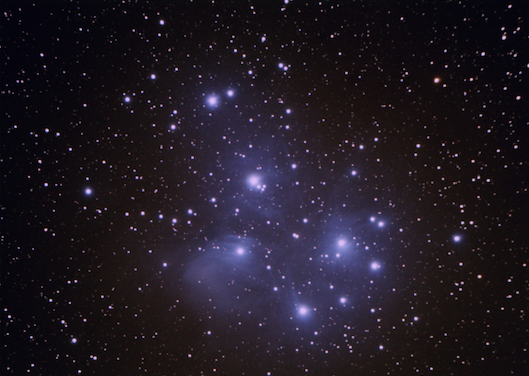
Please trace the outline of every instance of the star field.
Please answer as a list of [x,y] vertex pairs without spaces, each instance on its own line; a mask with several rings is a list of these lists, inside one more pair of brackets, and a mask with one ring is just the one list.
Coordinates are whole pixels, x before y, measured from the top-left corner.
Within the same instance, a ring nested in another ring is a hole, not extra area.
[[528,299],[528,107],[527,75],[529,71],[528,7],[522,2],[460,3],[316,1],[284,1],[200,1],[117,3],[2,3],[2,12],[2,320],[2,374],[218,375],[522,375],[527,369],[529,329],[525,321]]

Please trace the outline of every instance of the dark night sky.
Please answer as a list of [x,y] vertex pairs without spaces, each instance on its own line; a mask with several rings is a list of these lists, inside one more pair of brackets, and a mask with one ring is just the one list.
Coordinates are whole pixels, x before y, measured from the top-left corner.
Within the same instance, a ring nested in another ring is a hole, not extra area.
[[311,2],[293,1],[138,2],[2,2],[1,43],[2,61],[1,186],[2,374],[29,375],[521,375],[528,370],[529,329],[527,324],[529,240],[528,141],[529,7],[523,2]]

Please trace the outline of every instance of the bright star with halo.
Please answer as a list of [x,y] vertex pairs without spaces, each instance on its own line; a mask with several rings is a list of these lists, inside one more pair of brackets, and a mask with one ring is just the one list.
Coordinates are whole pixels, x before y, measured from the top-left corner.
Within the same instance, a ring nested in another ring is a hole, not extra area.
[[309,309],[305,306],[301,306],[298,310],[299,314],[303,316],[305,316],[309,313]]
[[207,104],[211,107],[215,107],[217,106],[219,101],[217,96],[213,95],[210,95],[207,99]]

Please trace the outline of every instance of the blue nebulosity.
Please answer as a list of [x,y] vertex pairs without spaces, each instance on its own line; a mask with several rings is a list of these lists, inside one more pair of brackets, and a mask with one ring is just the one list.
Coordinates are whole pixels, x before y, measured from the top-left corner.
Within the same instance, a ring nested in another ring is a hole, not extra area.
[[3,4],[2,127],[2,322],[5,327],[0,374],[223,375],[411,375],[522,374],[528,368],[525,314],[527,303],[527,120],[527,11],[523,3],[470,3],[313,1],[181,2]]

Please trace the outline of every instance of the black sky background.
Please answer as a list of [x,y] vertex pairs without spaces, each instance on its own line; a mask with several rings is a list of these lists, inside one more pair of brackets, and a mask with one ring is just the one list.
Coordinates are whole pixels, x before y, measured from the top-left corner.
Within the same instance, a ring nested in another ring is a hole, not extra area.
[[524,2],[281,2],[277,1],[155,2],[5,2],[1,4],[2,93],[1,154],[2,374],[223,375],[522,375],[527,371],[528,153],[527,73],[529,68],[528,9]]

